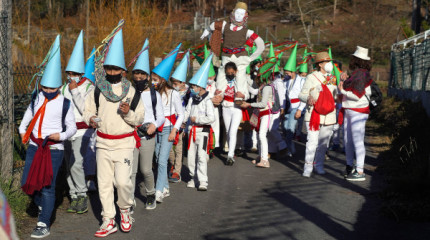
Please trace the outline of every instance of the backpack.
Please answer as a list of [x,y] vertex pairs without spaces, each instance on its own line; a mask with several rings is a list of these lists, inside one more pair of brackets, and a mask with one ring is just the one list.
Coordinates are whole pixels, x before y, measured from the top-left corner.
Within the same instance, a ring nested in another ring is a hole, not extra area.
[[271,113],[275,114],[280,112],[281,108],[280,100],[279,97],[278,92],[274,86],[272,85],[274,84],[269,84],[269,85],[272,89],[272,94],[274,99],[272,108],[271,109]]
[[[61,122],[62,120],[62,127],[64,133],[66,130],[65,119],[71,103],[70,100],[64,97],[64,99],[62,109],[62,117]],[[31,100],[31,106],[32,114],[34,117],[34,108],[35,100],[38,94],[39,93],[35,91],[32,93]]]
[[378,108],[381,104],[383,99],[383,96],[381,91],[379,87],[375,81],[372,81],[371,86],[370,84],[371,90],[371,94],[370,98],[365,95],[367,99],[369,102],[369,107],[371,111]]
[[[130,106],[130,110],[135,111],[140,100],[140,92],[136,90],[135,89],[135,93],[131,102]],[[99,107],[99,103],[100,93],[101,93],[100,89],[96,86],[94,92],[94,98],[96,106],[96,115],[98,112]],[[154,108],[154,104],[153,102],[153,106]]]

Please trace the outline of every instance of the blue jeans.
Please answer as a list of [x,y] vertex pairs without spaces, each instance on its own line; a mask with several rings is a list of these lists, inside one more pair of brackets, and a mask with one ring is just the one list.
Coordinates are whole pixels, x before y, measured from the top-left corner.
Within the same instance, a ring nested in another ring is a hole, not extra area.
[[295,115],[297,111],[297,108],[293,108],[290,113],[285,114],[285,118],[283,124],[284,128],[286,132],[286,141],[288,148],[292,154],[295,154],[295,147],[293,141],[294,134],[297,122],[296,118],[295,120]]
[[167,170],[167,165],[169,157],[170,151],[173,145],[173,142],[168,142],[168,138],[173,127],[172,125],[164,127],[162,132],[158,132],[156,138],[155,154],[156,160],[158,164],[158,173],[156,183],[156,190],[163,192],[163,188],[169,189],[168,177]]
[[[51,182],[50,186],[43,187],[40,191],[34,193],[34,201],[37,206],[42,207],[42,210],[39,215],[38,221],[45,223],[49,228],[50,224],[50,220],[55,204],[55,187],[56,179],[57,175],[62,163],[64,150],[51,150],[51,156],[53,172],[53,178]],[[37,150],[36,146],[30,144],[27,150],[25,164],[21,184],[24,185],[27,179],[33,160],[35,154]]]

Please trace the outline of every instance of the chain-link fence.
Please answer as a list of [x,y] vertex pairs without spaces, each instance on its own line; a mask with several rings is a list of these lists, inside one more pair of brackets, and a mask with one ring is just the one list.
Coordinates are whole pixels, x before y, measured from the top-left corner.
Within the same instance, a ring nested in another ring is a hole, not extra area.
[[391,88],[418,91],[430,91],[430,39],[424,39],[422,42],[411,47],[399,50],[394,48],[391,54],[391,77],[390,86]]
[[0,74],[1,78],[0,85],[0,123],[4,123],[8,122],[9,118],[9,112],[12,109],[9,109],[10,105],[9,92],[12,89],[9,89],[9,84],[7,78],[9,69],[8,46],[7,42],[8,42],[9,33],[8,28],[8,15],[6,10],[0,12]]

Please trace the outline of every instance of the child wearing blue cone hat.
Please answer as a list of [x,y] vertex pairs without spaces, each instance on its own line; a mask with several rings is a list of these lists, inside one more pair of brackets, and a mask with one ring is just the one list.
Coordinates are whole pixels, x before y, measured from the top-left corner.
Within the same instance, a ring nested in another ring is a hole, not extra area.
[[69,174],[67,180],[69,187],[69,191],[71,202],[67,212],[81,214],[88,211],[87,185],[86,185],[84,169],[83,163],[86,156],[92,156],[86,153],[92,149],[89,146],[90,139],[95,129],[89,127],[83,120],[82,116],[85,103],[85,99],[88,93],[92,91],[94,87],[90,80],[82,77],[85,72],[84,61],[83,31],[81,31],[77,40],[71,56],[67,65],[66,70],[68,82],[63,86],[61,91],[64,97],[70,100],[72,105],[74,108],[74,113],[78,131],[74,136],[65,142],[65,162],[66,160]]
[[[180,63],[173,74],[170,80],[174,89],[179,92],[182,102],[182,106],[185,108],[190,98],[190,91],[189,87],[186,83],[188,70],[190,62],[190,54],[188,50],[184,55],[184,56]],[[178,136],[174,143],[175,147],[170,150],[169,161],[171,168],[169,172],[169,182],[177,183],[181,181],[181,177],[182,161],[183,156],[182,152],[183,150],[183,146],[184,128],[180,128]]]
[[159,203],[163,202],[163,199],[170,196],[169,185],[167,173],[167,164],[170,151],[175,140],[184,118],[184,108],[182,105],[180,94],[170,86],[167,82],[169,79],[173,66],[181,45],[180,43],[158,66],[154,68],[151,74],[152,83],[156,90],[161,94],[163,107],[163,112],[166,119],[163,125],[158,128],[155,152],[155,157],[158,164],[158,171],[156,183],[156,201]]
[[145,107],[145,115],[144,120],[141,125],[137,128],[141,143],[140,149],[134,149],[134,160],[132,163],[132,179],[133,187],[132,196],[134,199],[134,195],[136,183],[136,175],[138,171],[138,165],[140,165],[140,171],[144,178],[144,185],[140,188],[145,188],[147,201],[145,205],[146,209],[156,209],[155,192],[155,184],[154,175],[152,169],[153,157],[155,149],[156,139],[156,131],[165,121],[162,103],[161,95],[154,89],[150,83],[149,76],[150,71],[149,64],[149,42],[147,38],[142,49],[139,53],[138,58],[132,72],[133,76],[133,80],[137,91],[141,92],[141,99]]
[[190,123],[190,127],[188,145],[188,153],[187,157],[191,180],[187,183],[187,187],[192,188],[196,187],[195,177],[197,179],[199,191],[206,191],[208,187],[207,164],[209,157],[209,153],[213,146],[213,131],[211,125],[215,120],[214,107],[212,102],[206,89],[208,77],[213,55],[211,54],[206,60],[199,70],[190,81],[192,96],[187,105],[183,124],[184,126],[189,119]]
[[39,209],[38,221],[36,226],[31,235],[32,238],[43,238],[50,235],[50,219],[55,206],[55,185],[58,172],[62,163],[64,152],[64,141],[73,136],[76,132],[76,125],[73,105],[58,92],[62,84],[61,75],[60,42],[60,36],[58,35],[50,50],[47,62],[46,67],[42,69],[43,75],[40,83],[41,87],[41,91],[38,90],[39,83],[38,78],[36,84],[36,90],[34,91],[31,103],[27,109],[19,128],[20,135],[24,144],[29,143],[26,154],[24,170],[22,177],[22,190],[33,197],[35,203]]
[[[120,211],[121,221],[120,227],[123,232],[131,232],[132,224],[134,220],[131,216],[131,208],[134,202],[133,193],[133,185],[131,177],[134,147],[140,147],[140,140],[134,128],[144,121],[144,106],[140,98],[140,94],[122,74],[126,69],[125,64],[123,46],[122,29],[115,28],[112,41],[109,41],[108,53],[103,63],[104,70],[101,75],[96,74],[96,87],[88,96],[85,101],[84,120],[87,124],[97,129],[97,135],[96,144],[97,174],[99,195],[103,210],[102,212],[103,222],[99,229],[95,234],[96,237],[105,237],[117,231],[115,220],[116,213],[114,199],[114,185],[117,189],[118,205]],[[103,49],[107,51],[107,46]]]

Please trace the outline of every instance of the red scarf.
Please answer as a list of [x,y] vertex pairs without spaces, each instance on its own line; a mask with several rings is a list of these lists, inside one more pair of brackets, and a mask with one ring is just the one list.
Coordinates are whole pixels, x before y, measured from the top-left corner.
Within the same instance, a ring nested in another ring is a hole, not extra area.
[[313,131],[318,131],[320,127],[320,115],[326,115],[334,111],[335,107],[335,104],[334,99],[332,94],[326,85],[322,84],[321,83],[322,89],[322,90],[319,95],[318,99],[315,104],[312,112],[309,125],[310,125],[310,130]]
[[44,139],[36,138],[32,135],[29,135],[32,141],[37,144],[38,148],[33,158],[33,161],[30,168],[25,184],[21,188],[26,194],[31,195],[36,191],[40,191],[44,187],[51,185],[53,177],[52,161],[51,156],[50,146],[59,143],[51,140],[47,141],[45,146],[43,146]]

